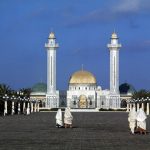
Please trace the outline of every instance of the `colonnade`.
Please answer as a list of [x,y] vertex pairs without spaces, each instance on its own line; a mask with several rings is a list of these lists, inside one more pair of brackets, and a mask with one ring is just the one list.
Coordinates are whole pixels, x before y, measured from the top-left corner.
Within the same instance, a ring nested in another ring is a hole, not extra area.
[[[17,114],[24,114],[26,109],[28,108],[30,111],[30,113],[37,112],[39,112],[39,102],[37,101],[16,101],[17,105]],[[7,108],[8,104],[8,100],[5,100],[4,103],[4,116],[8,114],[8,106]],[[12,103],[11,108],[11,115],[14,115],[15,113],[15,101],[11,101],[11,105]],[[21,106],[21,102],[22,104],[22,109]]]
[[150,101],[145,100],[141,101],[137,100],[131,100],[127,102],[127,112],[129,112],[132,108],[133,107],[137,108],[136,109],[136,111],[138,111],[140,107],[144,110],[147,115],[149,115],[150,113]]

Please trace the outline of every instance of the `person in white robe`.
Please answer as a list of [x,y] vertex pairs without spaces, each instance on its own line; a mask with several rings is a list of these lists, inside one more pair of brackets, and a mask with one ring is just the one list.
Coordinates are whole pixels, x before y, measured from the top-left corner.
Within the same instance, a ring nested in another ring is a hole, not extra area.
[[147,117],[145,113],[141,107],[137,113],[137,118],[136,116],[137,124],[137,129],[140,133],[141,135],[142,133],[146,134],[146,119]]
[[129,127],[131,131],[132,134],[134,134],[136,125],[136,117],[137,115],[135,107],[133,107],[129,113],[128,118],[129,123]]
[[65,128],[72,128],[72,125],[73,117],[70,111],[70,108],[66,108],[65,110],[64,117],[64,122]]
[[56,117],[56,127],[58,128],[62,128],[63,126],[62,116],[62,112],[61,109],[58,109],[57,113],[55,119]]

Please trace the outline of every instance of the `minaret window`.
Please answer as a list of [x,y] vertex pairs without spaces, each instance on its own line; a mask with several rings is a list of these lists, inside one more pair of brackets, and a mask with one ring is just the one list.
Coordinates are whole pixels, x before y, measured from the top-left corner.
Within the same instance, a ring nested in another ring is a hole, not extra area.
[[116,68],[115,67],[116,66],[115,62],[116,64],[115,59],[115,55],[114,57],[114,87],[115,85],[115,80]]
[[52,55],[51,57],[51,86],[52,84]]

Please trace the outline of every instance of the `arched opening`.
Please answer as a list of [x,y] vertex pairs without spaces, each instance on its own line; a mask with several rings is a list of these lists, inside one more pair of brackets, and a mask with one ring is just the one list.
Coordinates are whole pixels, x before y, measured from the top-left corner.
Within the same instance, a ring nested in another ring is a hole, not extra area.
[[121,102],[121,108],[126,108],[127,106],[126,98],[125,100],[124,98]]
[[79,108],[87,108],[87,97],[84,95],[80,95],[79,100]]

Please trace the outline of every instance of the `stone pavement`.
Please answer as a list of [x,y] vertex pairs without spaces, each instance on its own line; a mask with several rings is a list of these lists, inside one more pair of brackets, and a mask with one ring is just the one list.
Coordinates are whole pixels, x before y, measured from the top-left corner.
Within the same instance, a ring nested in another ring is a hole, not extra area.
[[[56,112],[41,112],[39,113],[34,113],[29,116],[19,115],[0,117],[0,150],[150,150],[150,133],[146,135],[133,135],[129,134],[128,124],[127,119],[127,113],[125,112],[77,112],[72,113],[74,117],[74,129],[69,129],[61,128],[59,129],[55,128],[55,116]],[[149,132],[150,130],[150,118],[148,117],[147,122],[147,126]]]

